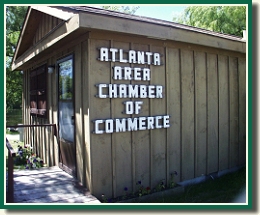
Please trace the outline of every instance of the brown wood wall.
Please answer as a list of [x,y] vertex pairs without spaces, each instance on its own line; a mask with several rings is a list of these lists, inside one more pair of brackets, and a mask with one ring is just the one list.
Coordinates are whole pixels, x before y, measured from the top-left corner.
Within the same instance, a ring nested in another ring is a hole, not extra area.
[[[39,26],[36,31],[35,33],[34,31],[35,35],[33,41],[33,45],[34,45],[38,42],[45,36],[53,29],[63,21],[55,17],[47,15],[47,14],[42,13],[41,16],[41,23],[40,21]],[[38,18],[40,18],[39,16]]]
[[[140,180],[143,186],[148,186],[152,189],[162,181],[168,185],[171,176],[175,171],[179,174],[174,178],[175,182],[182,181],[245,164],[246,160],[246,64],[245,55],[237,53],[171,41],[162,41],[139,37],[112,34],[105,32],[91,32],[80,37],[55,50],[34,63],[34,68],[43,64],[54,65],[57,60],[70,54],[74,54],[75,60],[75,123],[76,133],[75,138],[77,166],[77,178],[99,199],[103,193],[107,198],[125,195],[124,187],[128,187],[128,192],[136,191],[139,187],[135,184]],[[164,85],[164,99],[134,99],[143,101],[142,112],[135,117],[143,116],[170,115],[170,128],[108,134],[94,135],[93,120],[100,119],[127,118],[129,116],[122,113],[124,107],[122,102],[132,99],[101,99],[96,97],[98,88],[94,85],[102,83],[115,83],[157,85]],[[138,66],[127,64],[108,62],[102,62],[98,60],[100,47],[129,49],[144,51],[158,52],[163,55],[161,59],[163,66],[148,66],[151,70],[151,81],[117,81],[112,78],[112,67],[116,65],[125,66]],[[48,100],[47,104],[48,118],[47,123],[57,123],[57,105],[56,73],[48,75]],[[24,113],[24,124],[29,124],[33,121],[30,116],[28,99],[29,85],[29,76],[25,74]],[[46,158],[51,165],[58,165],[58,146],[56,142],[48,148],[53,150]],[[27,141],[31,133],[27,133]]]
[[[48,166],[54,166],[58,164],[58,149],[57,140],[54,134],[54,129],[51,127],[32,127],[28,128],[24,128],[24,143],[29,145],[33,147],[33,152],[43,159],[43,162]],[[23,103],[23,125],[36,125],[51,124],[56,122],[58,120],[53,120],[51,110],[53,110],[53,104],[51,100],[53,93],[51,85],[52,85],[50,81],[51,75],[48,75],[48,91],[49,93],[47,103],[47,118],[39,117],[34,116],[30,114],[30,70],[26,70],[28,71],[24,71],[24,80]]]
[[[124,107],[122,102],[132,99],[102,99],[95,97],[97,90],[95,84],[106,83],[115,83],[157,85],[163,85],[165,94],[164,99],[136,99],[144,102],[140,116],[170,115],[171,128],[108,134],[91,134],[91,148],[92,184],[94,193],[98,197],[104,194],[111,198],[125,194],[124,188],[128,187],[128,192],[136,191],[138,186],[135,184],[140,180],[145,187],[155,188],[162,180],[167,185],[170,181],[170,176],[175,170],[178,174],[175,178],[176,183],[182,181],[245,164],[246,147],[246,64],[244,55],[208,48],[168,42],[161,42],[136,38],[111,37],[107,39],[99,35],[93,35],[90,41],[89,69],[90,111],[90,120],[101,119],[126,118],[130,116],[122,114]],[[135,50],[157,52],[163,55],[162,60],[163,66],[148,66],[151,70],[151,81],[119,81],[112,78],[112,67],[116,65],[140,67],[136,65],[98,61],[99,53],[97,48],[106,47],[122,48],[127,51],[131,49]],[[95,130],[91,121],[90,132]]]

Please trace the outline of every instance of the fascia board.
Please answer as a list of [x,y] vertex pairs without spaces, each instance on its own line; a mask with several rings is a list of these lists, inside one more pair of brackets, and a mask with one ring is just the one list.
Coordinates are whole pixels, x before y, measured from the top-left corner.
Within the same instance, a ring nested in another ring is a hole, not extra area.
[[149,38],[153,38],[163,40],[173,40],[173,41],[189,43],[199,45],[227,50],[242,53],[246,53],[246,45],[245,41],[236,41],[216,36],[188,30],[182,29],[151,23],[133,20],[128,19],[122,20],[122,18],[108,16],[104,15],[87,13],[80,13],[79,22],[80,22],[80,26],[89,29],[94,29],[121,33],[125,33],[139,36],[143,36]]
[[54,8],[46,6],[32,6],[31,8],[38,11],[42,12],[49,15],[53,16],[62,20],[67,21],[72,17],[76,14],[75,13],[63,11],[59,9]]

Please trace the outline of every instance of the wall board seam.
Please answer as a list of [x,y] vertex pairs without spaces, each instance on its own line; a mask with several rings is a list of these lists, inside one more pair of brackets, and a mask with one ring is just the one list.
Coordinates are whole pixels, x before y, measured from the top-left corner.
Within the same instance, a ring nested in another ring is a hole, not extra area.
[[209,131],[208,126],[209,125],[208,120],[208,109],[209,111],[208,102],[208,97],[209,99],[208,92],[208,86],[209,88],[208,83],[208,53],[205,54],[206,72],[206,174],[208,171],[208,144],[209,144],[208,139],[209,135],[208,134]]
[[230,123],[231,125],[230,120],[230,57],[229,55],[227,60],[228,68],[228,110],[229,114],[228,125],[228,168],[230,168]]
[[219,99],[219,59],[217,54],[216,56],[216,65],[217,69],[216,67],[217,75],[217,99],[218,109],[217,114],[218,114],[217,118],[218,126],[217,125],[218,131],[217,137],[218,141],[218,154],[217,159],[218,157],[217,168],[218,172],[220,168],[219,163],[220,148],[219,139],[219,117],[220,113],[219,108],[219,102],[220,104]]
[[180,91],[180,159],[179,157],[180,161],[180,179],[181,181],[183,177],[182,174],[183,171],[182,170],[183,167],[182,162],[182,142],[183,144],[182,131],[183,130],[182,127],[183,121],[182,116],[183,112],[182,107],[183,103],[182,99],[183,101],[182,94],[182,66],[181,59],[182,61],[181,57],[182,59],[181,53],[181,49],[178,49],[179,59],[179,72],[180,76],[179,74]]
[[[134,132],[130,132],[131,144],[131,160],[132,158],[131,162],[132,168],[131,166],[132,176],[132,187],[134,192],[136,189],[135,178],[136,180],[136,168],[135,170],[136,162],[135,158],[136,156],[136,143],[133,142],[133,138]],[[133,42],[131,42],[130,45],[130,49],[134,50],[133,46]],[[130,67],[133,67],[133,64],[130,64]],[[132,80],[130,80],[130,84],[132,84]],[[131,98],[130,100],[132,101],[133,99]],[[131,117],[132,119],[132,116]]]
[[[169,115],[169,107],[168,103],[169,99],[169,90],[168,88],[170,84],[169,83],[169,76],[168,67],[168,63],[165,63],[168,62],[169,62],[168,51],[167,46],[164,46],[165,62],[164,61],[165,67],[165,82],[166,102],[165,106],[166,108],[166,114]],[[170,180],[169,179],[169,160],[170,156],[168,155],[169,151],[169,132],[167,128],[166,130],[166,142],[165,149],[166,159],[165,157],[166,163],[166,184],[168,185]]]
[[91,99],[90,101],[90,76],[89,78],[90,70],[90,63],[91,59],[90,54],[91,45],[91,41],[88,37],[86,40],[87,48],[87,62],[88,62],[86,67],[87,69],[87,74],[88,72],[86,83],[87,81],[87,90],[88,88],[87,94],[88,104],[87,102],[88,118],[88,122],[87,120],[88,128],[88,150],[89,155],[87,164],[89,169],[88,170],[89,175],[87,176],[87,172],[86,174],[86,178],[88,177],[88,181],[89,185],[88,189],[91,191],[93,190],[93,182],[92,178],[93,174],[92,162],[91,149],[92,151],[91,140],[92,137],[91,132],[93,132],[89,129],[91,129],[90,123],[91,125],[90,116],[89,118],[90,111],[89,111]]
[[239,58],[237,58],[236,66],[237,70],[237,96],[238,100],[237,102],[238,106],[237,107],[237,118],[238,116],[237,125],[237,132],[238,150],[237,161],[236,165],[239,165],[240,161],[240,155],[239,157],[240,153],[240,127],[239,129],[240,125],[240,107],[239,109],[240,105],[239,106],[240,102],[240,93],[239,88],[240,90],[239,75]]
[[[116,171],[116,152],[115,137],[113,132],[111,135],[110,133],[111,139],[111,154],[112,160],[111,158],[112,176],[112,196],[115,197],[117,196],[117,189],[116,182],[117,184]],[[113,105],[112,100],[111,98],[109,99],[110,105],[110,119],[114,119],[114,103]],[[114,83],[113,79],[111,75],[112,68],[114,63],[111,61],[109,64],[110,82],[112,84]],[[114,41],[113,39],[109,39],[110,47],[113,47]]]
[[197,111],[196,102],[197,97],[196,94],[196,79],[195,62],[195,53],[196,52],[192,51],[193,65],[193,79],[194,95],[194,110],[193,108],[194,114],[194,138],[193,136],[194,140],[194,150],[193,161],[194,159],[193,167],[194,173],[193,177],[197,176],[196,175],[196,167],[197,155],[196,151],[197,147],[197,141],[196,136],[197,138],[197,131],[196,133],[197,128],[197,124],[196,122],[197,118],[196,109]]
[[[82,140],[81,148],[82,152],[81,156],[83,157],[82,160],[82,179],[83,185],[87,186],[86,185],[86,164],[85,147],[85,129],[84,112],[83,107],[85,102],[83,102],[84,100],[84,92],[83,87],[81,87],[81,103],[82,101],[81,110],[81,116],[82,132],[82,136],[81,140]],[[84,50],[83,52],[84,46],[84,42],[86,41],[81,41],[80,43],[81,51],[81,71],[83,71],[84,71],[81,75],[81,86],[85,86],[84,85],[84,80],[85,71],[84,70],[83,70],[85,61],[82,60],[84,57]],[[88,64],[88,61],[87,62]]]
[[[151,138],[152,134],[152,131],[151,130],[147,131],[149,132],[149,163],[150,161],[149,166],[149,182],[151,188],[152,186],[152,169],[153,171],[152,164],[152,136]],[[151,106],[152,101],[149,98],[149,115],[151,116],[152,109]],[[151,44],[148,44],[148,51],[151,52]],[[149,86],[151,83],[151,79],[149,82]],[[149,68],[151,69],[150,65]]]

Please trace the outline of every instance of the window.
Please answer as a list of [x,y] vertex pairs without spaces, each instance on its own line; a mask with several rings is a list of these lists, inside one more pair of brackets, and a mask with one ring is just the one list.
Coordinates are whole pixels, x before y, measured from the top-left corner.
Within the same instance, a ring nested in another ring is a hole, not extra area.
[[74,90],[74,86],[73,80],[74,76],[73,63],[73,55],[72,57],[71,55],[59,61],[58,62],[58,81],[59,81],[58,85],[59,93],[58,91],[59,99],[59,137],[65,141],[74,142],[74,94],[73,96]]
[[42,117],[46,118],[47,116],[46,112],[47,92],[47,67],[48,66],[44,65],[30,72],[30,111],[31,115],[37,116],[38,117]]

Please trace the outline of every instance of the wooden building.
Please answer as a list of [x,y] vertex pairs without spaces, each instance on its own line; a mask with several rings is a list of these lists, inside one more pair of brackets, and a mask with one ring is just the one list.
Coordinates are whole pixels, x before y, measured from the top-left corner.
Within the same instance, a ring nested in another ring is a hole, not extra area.
[[48,165],[58,165],[73,175],[98,198],[103,194],[108,198],[124,195],[126,187],[129,193],[138,190],[138,180],[144,186],[152,189],[162,181],[167,185],[171,182],[173,174],[176,183],[245,165],[246,161],[246,42],[241,38],[166,21],[109,11],[90,7],[70,6],[32,6],[28,10],[13,62],[12,70],[22,70],[24,79],[23,104],[23,124],[56,124],[58,129],[58,139],[46,138],[50,128],[40,128],[33,131],[26,130],[24,137],[27,144],[35,145],[36,138],[40,154]]

